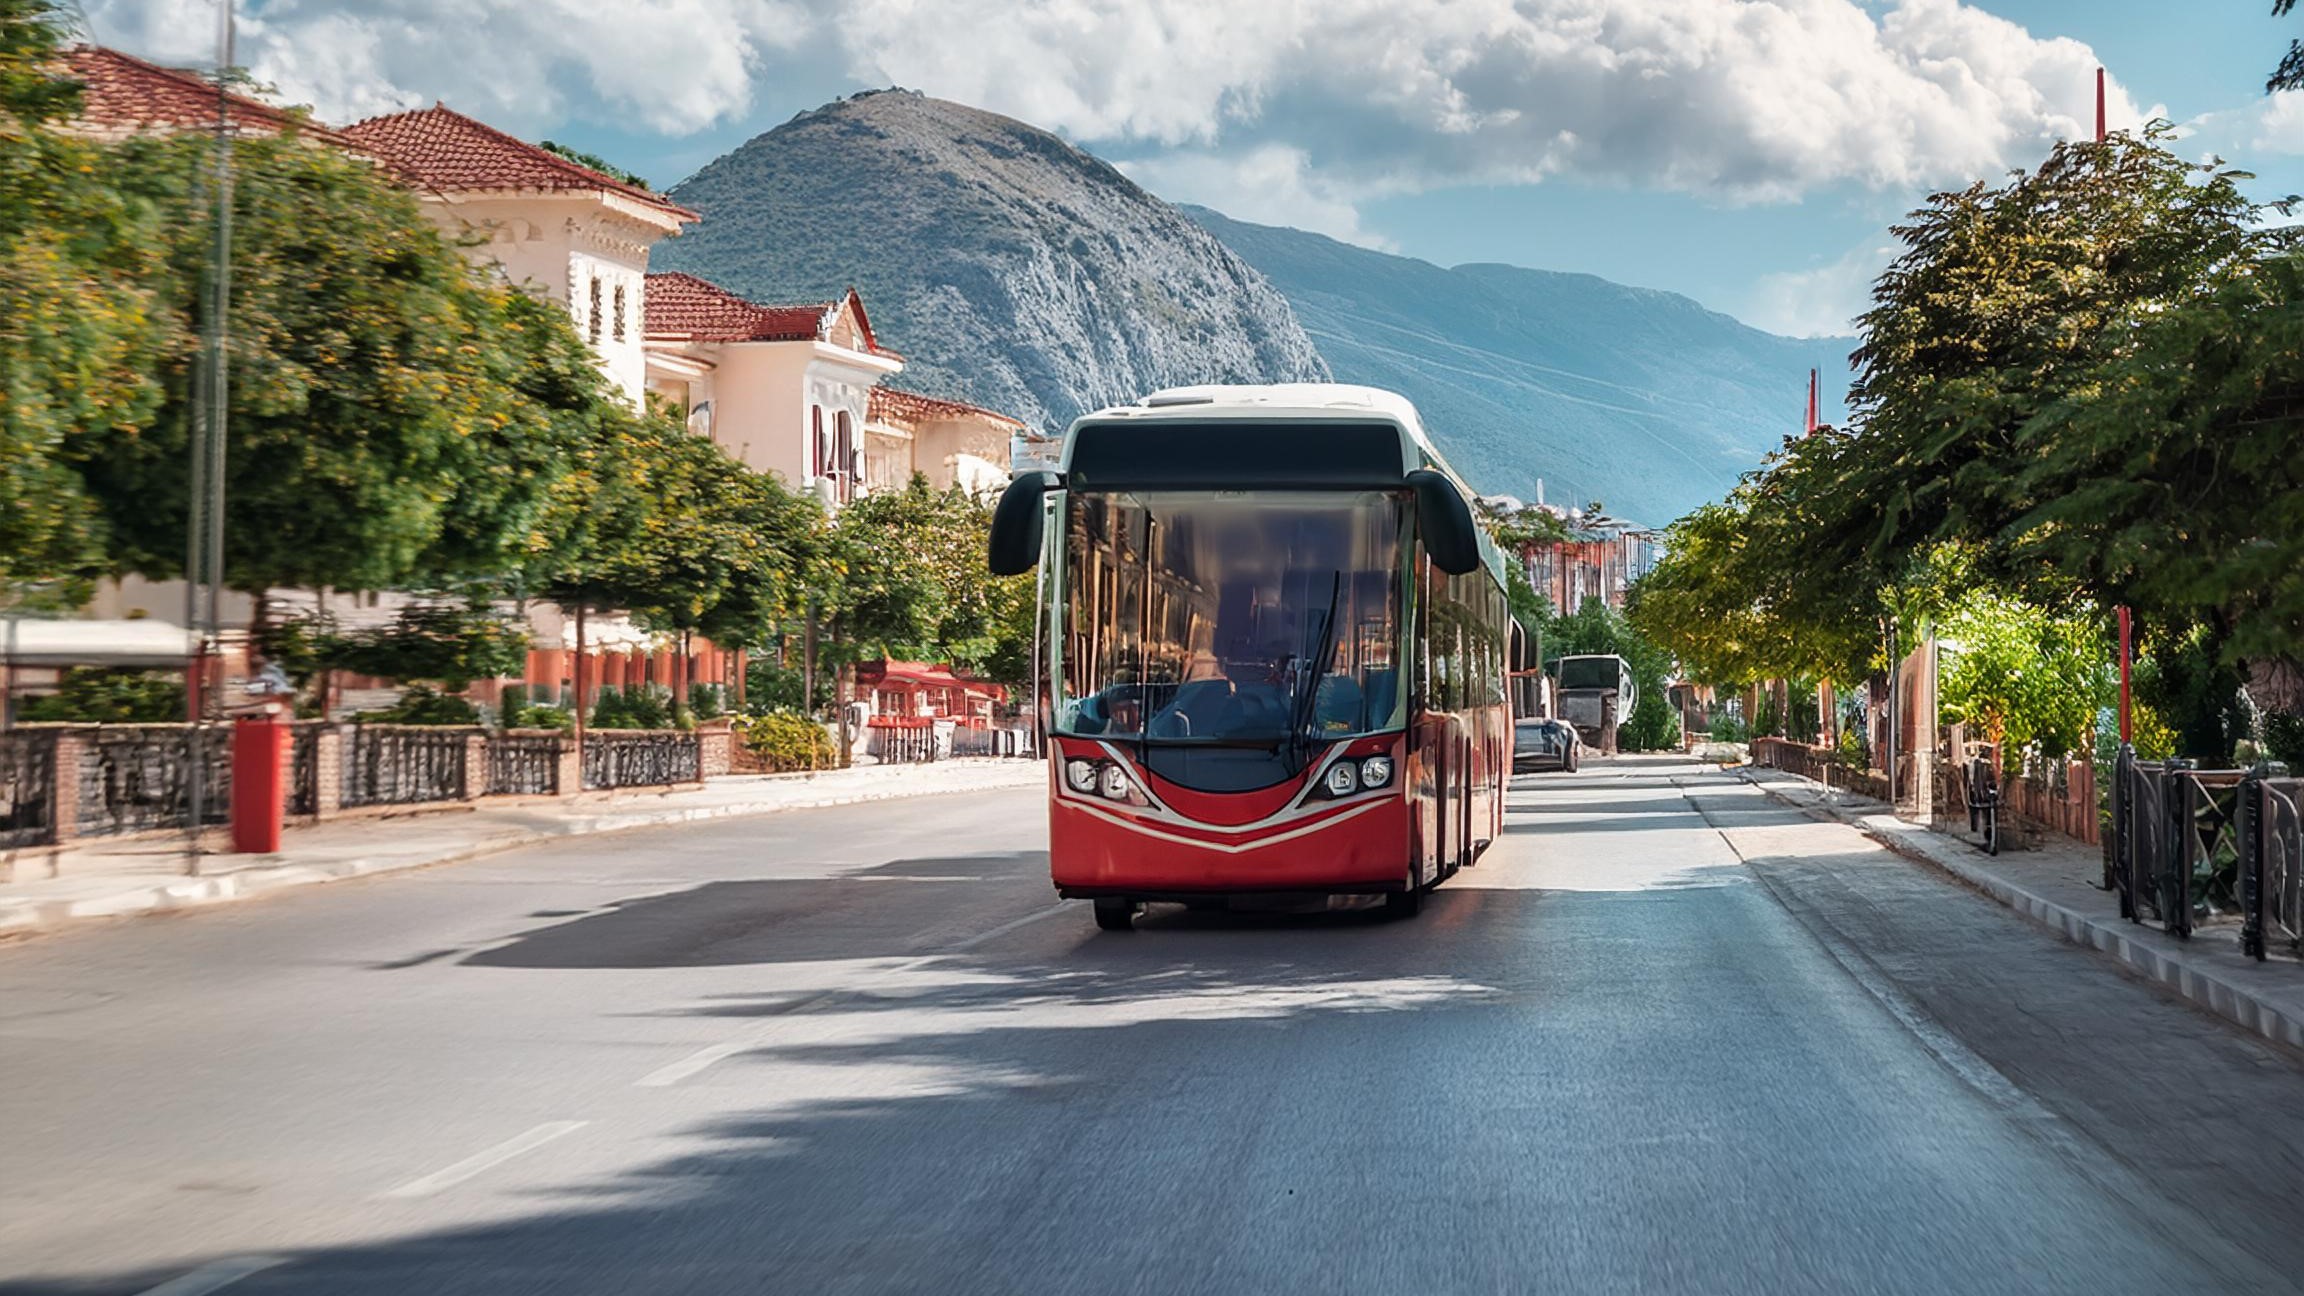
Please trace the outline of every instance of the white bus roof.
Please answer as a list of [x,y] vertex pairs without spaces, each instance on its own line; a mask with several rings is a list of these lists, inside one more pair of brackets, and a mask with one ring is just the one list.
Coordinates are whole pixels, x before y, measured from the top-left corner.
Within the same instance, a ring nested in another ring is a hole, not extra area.
[[[1162,389],[1129,404],[1106,407],[1081,416],[1068,428],[1060,454],[1062,471],[1070,473],[1077,431],[1084,425],[1129,422],[1144,424],[1347,419],[1380,420],[1398,426],[1403,436],[1403,472],[1429,466],[1446,476],[1472,505],[1480,498],[1436,450],[1412,402],[1398,393],[1374,387],[1331,383],[1287,383],[1262,385],[1198,385]],[[1501,584],[1504,559],[1484,528],[1477,529],[1484,561]]]
[[[1073,422],[1073,430],[1086,423],[1118,421],[1201,422],[1212,419],[1377,418],[1396,423],[1425,462],[1447,474],[1464,492],[1468,501],[1477,498],[1434,447],[1413,404],[1401,394],[1373,387],[1330,383],[1288,383],[1264,385],[1204,385],[1169,388],[1152,393],[1131,404],[1110,406],[1087,414]],[[1067,435],[1066,460],[1072,438]]]

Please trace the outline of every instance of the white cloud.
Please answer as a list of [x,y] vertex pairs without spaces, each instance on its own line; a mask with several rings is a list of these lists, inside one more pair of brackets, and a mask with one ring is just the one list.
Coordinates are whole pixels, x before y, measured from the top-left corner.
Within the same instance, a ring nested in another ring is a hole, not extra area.
[[1363,227],[1354,201],[1337,193],[1309,169],[1303,151],[1278,145],[1263,145],[1235,157],[1202,150],[1180,150],[1120,164],[1130,178],[1169,201],[1202,204],[1239,220],[1308,230],[1361,246],[1390,252],[1396,245]]
[[[310,103],[323,120],[338,123],[439,98],[511,130],[539,131],[577,117],[677,135],[748,113],[755,82],[777,55],[809,34],[812,20],[803,7],[780,0],[619,0],[538,0],[517,4],[494,0],[276,0],[247,7],[239,26],[238,61],[290,102]],[[175,63],[205,64],[213,58],[214,4],[206,0],[87,0],[85,10],[97,40]]]
[[2285,91],[2266,98],[2254,112],[2253,133],[2249,142],[2253,152],[2291,156],[2304,156],[2304,91]]
[[1900,250],[1894,243],[1875,241],[1858,246],[1831,263],[1798,270],[1761,276],[1735,314],[1742,321],[1769,332],[1796,337],[1842,336],[1854,333],[1854,318],[1870,305],[1873,282]]
[[[1173,175],[1242,187],[1263,176],[1291,187],[1277,196],[1336,230],[1354,230],[1349,205],[1372,194],[1452,185],[1525,183],[1556,175],[1696,192],[1732,200],[1779,200],[1842,181],[1895,190],[1988,174],[2088,128],[2095,56],[2078,42],[2041,38],[1959,0],[1141,0],[1127,4],[1069,0],[529,0],[273,0],[252,9],[242,61],[332,121],[438,96],[515,129],[541,130],[573,117],[677,134],[745,118],[760,83],[831,58],[862,83],[897,83],[1010,114],[1079,138],[1182,151],[1164,164]],[[200,55],[212,9],[183,0],[89,0],[100,38],[186,58]],[[2120,92],[2115,117],[2136,113]]]

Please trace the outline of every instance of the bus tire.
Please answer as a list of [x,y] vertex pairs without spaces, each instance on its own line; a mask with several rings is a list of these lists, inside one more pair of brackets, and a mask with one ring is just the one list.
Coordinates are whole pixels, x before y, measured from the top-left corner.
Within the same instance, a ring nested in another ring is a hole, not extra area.
[[1132,930],[1136,907],[1133,902],[1123,898],[1104,897],[1093,900],[1093,908],[1096,924],[1102,930],[1110,932],[1126,932]]
[[1407,890],[1385,893],[1383,904],[1383,913],[1390,919],[1406,919],[1415,917],[1421,911],[1425,892],[1424,888],[1411,885]]

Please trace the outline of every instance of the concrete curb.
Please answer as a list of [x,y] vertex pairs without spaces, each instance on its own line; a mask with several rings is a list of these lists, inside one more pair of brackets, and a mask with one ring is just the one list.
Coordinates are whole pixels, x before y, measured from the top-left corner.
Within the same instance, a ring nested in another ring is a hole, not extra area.
[[[2108,954],[2141,975],[2164,986],[2193,1003],[2252,1032],[2285,1045],[2304,1048],[2304,987],[2253,986],[2250,981],[2279,974],[2234,952],[2226,959],[2214,951],[2121,918],[2085,912],[2044,896],[1989,869],[1981,862],[1989,859],[1963,843],[1884,813],[1862,813],[1821,796],[1797,798],[1741,769],[1737,774],[1777,802],[1797,809],[1815,810],[1856,829],[1896,854],[1936,867],[2070,942]],[[1827,792],[1819,783],[1780,771],[1771,772],[1808,790]],[[2297,1003],[2283,1003],[2268,991],[2284,989]]]
[[575,837],[890,800],[1029,787],[1045,781],[1044,767],[1036,763],[1016,772],[1015,782],[995,781],[964,787],[879,787],[773,804],[751,803],[595,814],[521,829],[504,830],[441,851],[348,859],[324,864],[256,864],[208,877],[187,877],[128,887],[112,893],[51,901],[12,902],[0,896],[0,938],[34,935],[85,921],[197,908],[267,894],[289,888],[457,863],[505,851]]

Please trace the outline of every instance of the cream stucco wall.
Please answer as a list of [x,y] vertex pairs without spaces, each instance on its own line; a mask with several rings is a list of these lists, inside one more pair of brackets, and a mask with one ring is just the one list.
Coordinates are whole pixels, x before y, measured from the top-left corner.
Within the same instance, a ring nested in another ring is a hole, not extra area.
[[795,489],[811,490],[813,411],[821,407],[827,438],[835,437],[840,412],[849,413],[859,448],[864,444],[864,416],[872,384],[901,368],[899,361],[816,342],[790,342],[658,344],[649,386],[671,398],[684,393],[691,411],[702,401],[711,401],[709,436],[732,456],[755,471],[777,475]]
[[643,298],[650,246],[669,231],[669,217],[656,223],[609,203],[596,194],[487,195],[426,196],[424,209],[453,238],[479,235],[486,240],[466,249],[475,262],[497,264],[510,282],[532,285],[566,307],[600,358],[603,371],[637,406],[647,385],[643,341]]

